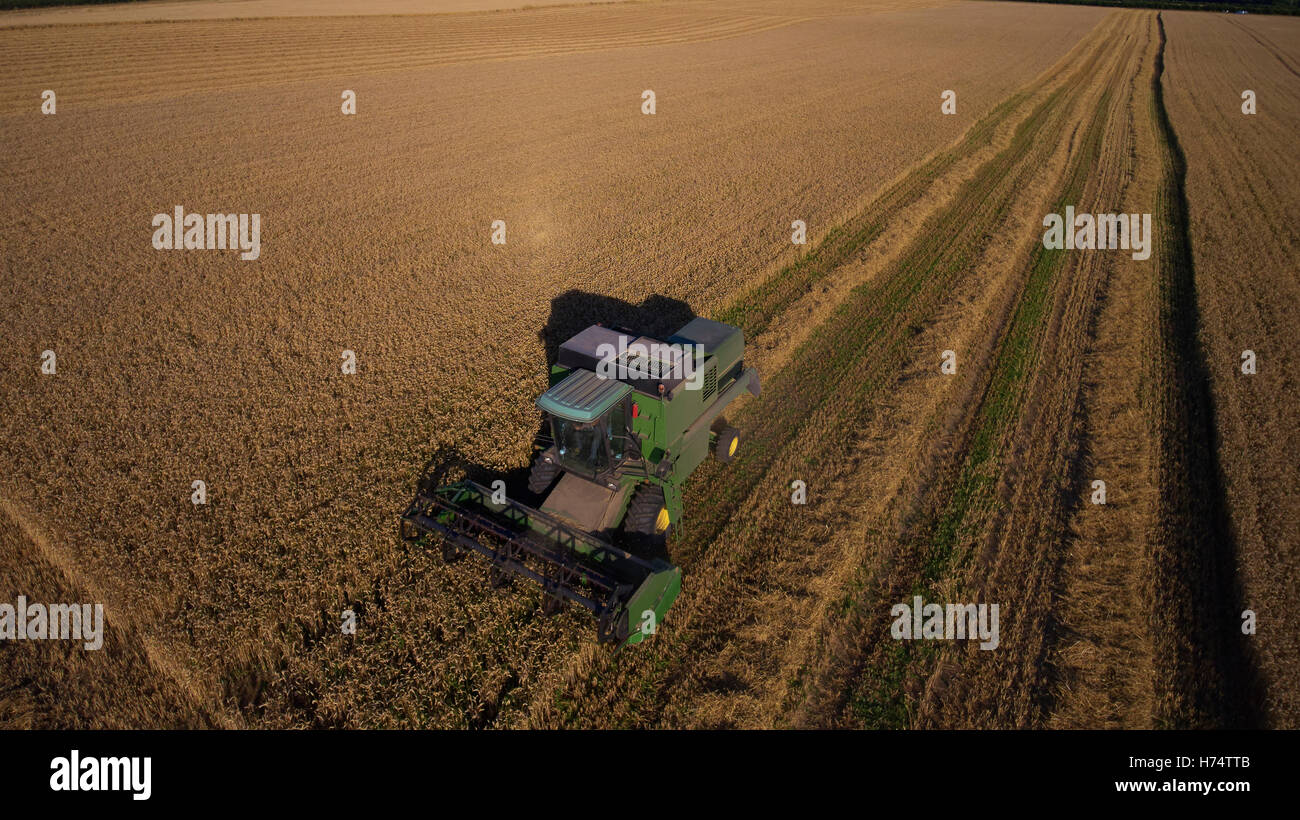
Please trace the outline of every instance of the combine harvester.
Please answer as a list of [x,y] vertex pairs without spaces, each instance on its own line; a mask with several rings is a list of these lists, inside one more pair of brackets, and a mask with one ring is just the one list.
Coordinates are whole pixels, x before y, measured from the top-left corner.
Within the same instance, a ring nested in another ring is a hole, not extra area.
[[738,328],[696,317],[664,342],[596,324],[561,344],[548,389],[537,401],[551,434],[535,455],[527,488],[543,500],[537,509],[507,498],[499,483],[495,491],[469,480],[438,487],[422,488],[400,518],[400,532],[405,542],[427,544],[441,540],[442,556],[449,562],[471,550],[489,559],[491,584],[501,586],[514,576],[530,579],[543,587],[542,611],[554,615],[570,600],[590,610],[597,618],[599,641],[633,645],[653,633],[680,591],[681,570],[663,559],[667,537],[682,515],[682,484],[711,451],[720,461],[730,462],[737,452],[738,434],[733,428],[711,429],[721,412],[745,391],[759,395],[757,371],[743,367],[744,337]]

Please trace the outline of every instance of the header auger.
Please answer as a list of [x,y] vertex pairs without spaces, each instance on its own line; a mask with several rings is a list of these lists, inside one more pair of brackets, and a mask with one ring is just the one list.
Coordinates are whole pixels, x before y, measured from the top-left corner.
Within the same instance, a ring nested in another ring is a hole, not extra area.
[[422,487],[400,519],[401,538],[410,543],[441,543],[442,556],[449,561],[471,551],[489,560],[489,581],[495,586],[521,576],[542,586],[544,612],[555,613],[567,602],[577,603],[596,615],[598,639],[633,645],[653,633],[680,591],[681,571],[666,560],[666,539],[683,515],[681,486],[710,452],[727,463],[738,453],[739,433],[732,428],[712,429],[721,412],[745,391],[759,395],[758,373],[743,366],[744,338],[739,328],[696,317],[663,342],[620,329],[592,325],[561,345],[550,375],[550,387],[537,401],[549,433],[535,454],[527,489],[542,500],[536,509],[468,480],[439,487]]

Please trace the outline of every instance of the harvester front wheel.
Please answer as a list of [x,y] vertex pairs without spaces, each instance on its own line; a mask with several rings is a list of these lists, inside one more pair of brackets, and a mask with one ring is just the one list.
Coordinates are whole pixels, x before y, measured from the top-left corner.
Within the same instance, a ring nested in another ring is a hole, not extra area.
[[717,433],[714,451],[715,456],[720,462],[728,463],[734,460],[738,449],[739,437],[739,431],[734,428],[725,428]]
[[538,454],[531,468],[528,483],[529,491],[539,496],[545,492],[554,481],[560,471],[559,465],[547,451]]
[[660,540],[666,539],[673,525],[667,507],[662,487],[652,484],[642,484],[637,487],[628,509],[624,525],[627,532],[647,539]]

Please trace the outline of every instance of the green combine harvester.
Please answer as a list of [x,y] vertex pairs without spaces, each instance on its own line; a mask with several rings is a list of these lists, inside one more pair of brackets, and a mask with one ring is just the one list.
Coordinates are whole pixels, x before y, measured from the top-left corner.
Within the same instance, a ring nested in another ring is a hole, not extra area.
[[593,325],[562,344],[550,375],[550,388],[536,401],[550,431],[537,450],[527,488],[542,501],[537,509],[507,497],[499,484],[495,491],[470,480],[420,490],[399,520],[402,539],[412,543],[441,542],[443,559],[451,561],[472,550],[490,561],[490,581],[497,587],[515,576],[530,579],[543,587],[542,611],[553,615],[569,600],[589,609],[597,618],[599,640],[633,645],[653,633],[680,591],[681,571],[664,559],[667,537],[683,516],[682,484],[710,454],[727,463],[737,454],[738,431],[712,428],[722,411],[743,392],[760,393],[757,372],[743,366],[744,338],[739,328],[697,317],[664,341],[622,330]]

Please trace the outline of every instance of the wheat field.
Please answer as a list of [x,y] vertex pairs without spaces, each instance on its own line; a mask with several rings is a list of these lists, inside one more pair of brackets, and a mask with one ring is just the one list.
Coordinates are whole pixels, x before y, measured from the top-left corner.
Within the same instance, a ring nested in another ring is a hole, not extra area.
[[[0,14],[0,136],[7,148],[1,185],[0,600],[102,601],[109,625],[104,652],[86,653],[54,642],[4,645],[0,725],[24,727],[236,727],[1295,726],[1297,645],[1275,629],[1237,639],[1240,608],[1277,625],[1295,603],[1296,546],[1295,388],[1285,329],[1295,311],[1294,144],[1300,28],[1290,20],[1070,6],[941,0],[653,2],[512,7],[488,0],[324,4],[304,16],[278,0],[200,1]],[[481,568],[400,547],[395,522],[430,459],[450,450],[483,470],[516,476],[529,462],[549,344],[593,322],[672,324],[696,314],[740,325],[765,392],[735,410],[747,455],[734,465],[704,464],[686,492],[687,522],[668,547],[686,580],[662,633],[633,651],[597,646],[582,612],[543,618],[535,589],[490,590]],[[932,600],[1000,600],[1008,613],[999,651],[889,641],[889,606],[919,590]],[[1041,218],[1069,204],[1087,212],[1151,212],[1157,232],[1152,260],[1044,250]],[[150,218],[175,208],[261,214],[261,255],[154,249]],[[1098,474],[1113,488],[1104,509],[1081,501]],[[1261,354],[1258,376],[1234,375],[1244,347]],[[786,486],[808,480],[811,503],[792,511]],[[1240,115],[1240,86],[1259,92],[1259,114]],[[959,352],[955,378],[937,367],[943,349]],[[339,634],[342,609],[358,613],[357,635]],[[808,225],[809,246],[791,245],[792,220]],[[57,91],[57,115],[40,114],[42,90]],[[343,90],[356,91],[357,115],[340,114]],[[193,481],[206,482],[207,504],[190,503]],[[342,351],[356,353],[356,375],[340,372]],[[41,373],[44,350],[57,353],[57,373]],[[642,114],[642,90],[655,91],[655,115]],[[956,91],[957,113],[940,112],[946,89]],[[506,244],[491,243],[493,221],[506,223]]]

